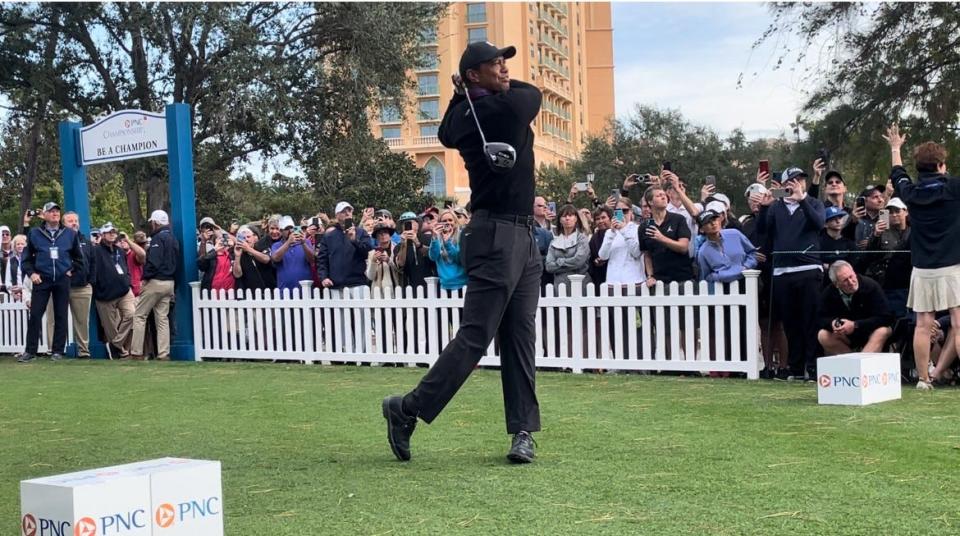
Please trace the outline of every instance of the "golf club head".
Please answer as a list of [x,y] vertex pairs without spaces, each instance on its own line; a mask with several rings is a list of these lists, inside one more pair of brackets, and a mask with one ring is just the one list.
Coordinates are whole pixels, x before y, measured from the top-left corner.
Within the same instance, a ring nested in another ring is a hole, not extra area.
[[498,173],[505,173],[509,171],[514,167],[516,160],[516,150],[511,145],[501,142],[484,143],[484,151],[488,157],[488,162],[493,170]]

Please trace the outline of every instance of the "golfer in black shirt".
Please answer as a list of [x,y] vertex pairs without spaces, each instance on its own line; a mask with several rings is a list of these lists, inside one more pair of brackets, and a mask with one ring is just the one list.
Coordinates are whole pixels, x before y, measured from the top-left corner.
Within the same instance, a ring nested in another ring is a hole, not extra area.
[[488,42],[470,43],[460,59],[459,76],[454,75],[455,94],[449,104],[439,130],[439,140],[447,147],[459,149],[470,177],[472,216],[461,237],[461,258],[469,275],[460,329],[419,384],[407,395],[384,398],[382,409],[387,422],[389,443],[398,460],[410,460],[410,439],[418,418],[431,423],[465,382],[496,335],[498,339],[507,433],[514,436],[507,458],[514,463],[532,462],[534,455],[532,433],[540,429],[539,406],[535,391],[535,316],[538,302],[542,260],[533,238],[534,166],[532,122],[539,112],[542,96],[535,86],[510,79],[505,61],[517,54],[514,47],[499,49]]

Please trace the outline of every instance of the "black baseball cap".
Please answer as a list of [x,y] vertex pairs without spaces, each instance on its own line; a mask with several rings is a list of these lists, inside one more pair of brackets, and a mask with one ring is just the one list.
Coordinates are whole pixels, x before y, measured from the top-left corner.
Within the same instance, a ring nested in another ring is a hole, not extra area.
[[499,48],[487,41],[478,41],[469,44],[466,48],[461,56],[459,63],[459,73],[462,78],[466,79],[466,71],[479,65],[493,60],[501,56],[505,59],[513,58],[516,54],[516,48],[512,45],[505,48]]
[[873,194],[875,191],[883,194],[886,190],[885,186],[877,185],[868,185],[865,189],[860,192],[860,197],[867,197]]
[[826,172],[824,178],[824,182],[829,181],[833,177],[835,177],[845,184],[845,181],[840,172],[836,170],[830,170]]
[[712,221],[720,217],[720,214],[713,210],[704,210],[698,214],[697,218],[697,222],[699,226],[703,226]]

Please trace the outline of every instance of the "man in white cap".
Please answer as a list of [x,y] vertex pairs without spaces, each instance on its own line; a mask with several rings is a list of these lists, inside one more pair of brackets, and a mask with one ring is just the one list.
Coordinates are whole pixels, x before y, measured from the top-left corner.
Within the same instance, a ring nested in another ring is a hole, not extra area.
[[371,239],[365,230],[356,226],[353,220],[353,207],[347,201],[340,201],[335,208],[336,224],[324,234],[319,246],[316,259],[317,273],[323,287],[337,289],[370,285],[366,276],[366,259],[373,248]]
[[111,356],[114,350],[121,359],[129,356],[129,337],[135,312],[136,300],[131,289],[130,273],[127,262],[127,256],[124,250],[117,245],[118,231],[109,221],[101,229],[101,243],[93,248],[92,261],[97,277],[93,285],[93,296],[101,324],[106,336],[106,341],[111,347]]
[[13,254],[12,239],[12,233],[10,227],[3,225],[5,226],[0,226],[0,259],[5,260]]
[[155,210],[148,221],[151,226],[151,242],[147,252],[147,257],[142,276],[142,287],[135,311],[130,348],[130,359],[142,360],[146,321],[151,312],[154,312],[157,337],[157,357],[160,361],[169,359],[170,337],[168,312],[175,288],[175,277],[180,247],[172,232],[168,214],[162,210]]

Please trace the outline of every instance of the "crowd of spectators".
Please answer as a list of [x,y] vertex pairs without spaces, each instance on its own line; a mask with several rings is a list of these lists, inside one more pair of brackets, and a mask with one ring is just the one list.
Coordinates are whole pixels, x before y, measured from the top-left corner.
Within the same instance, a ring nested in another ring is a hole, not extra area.
[[[586,283],[655,288],[662,283],[704,280],[710,293],[742,278],[744,269],[760,269],[760,329],[765,368],[760,376],[770,379],[814,379],[816,357],[858,350],[877,351],[893,348],[915,358],[920,388],[928,388],[948,375],[957,346],[955,325],[960,288],[956,247],[960,180],[946,176],[944,150],[935,144],[924,144],[915,156],[921,180],[913,182],[898,159],[903,140],[893,128],[889,133],[894,168],[886,185],[871,185],[852,197],[841,172],[829,168],[824,154],[812,163],[812,176],[797,166],[773,173],[762,162],[755,181],[743,194],[750,212],[738,218],[714,176],[705,179],[696,200],[688,196],[688,183],[666,166],[654,174],[627,176],[620,189],[604,199],[598,198],[591,182],[574,184],[563,205],[537,196],[532,209],[534,238],[545,263],[542,283],[570,289],[570,276],[583,276]],[[468,281],[459,240],[470,220],[468,207],[452,206],[404,212],[395,220],[391,211],[367,207],[357,215],[348,200],[335,204],[332,218],[323,212],[299,219],[277,214],[243,225],[236,221],[224,228],[207,216],[200,221],[196,244],[202,290],[245,296],[254,290],[296,292],[306,280],[337,295],[345,289],[379,288],[382,295],[425,286],[429,277],[437,277],[443,291],[460,291]],[[169,353],[169,315],[178,247],[163,210],[152,214],[150,236],[137,232],[131,239],[108,223],[84,236],[75,215],[50,202],[38,214],[44,222],[30,230],[33,214],[25,215],[23,233],[14,236],[8,227],[0,225],[0,292],[42,314],[50,300],[51,342],[55,357],[63,346],[65,323],[59,321],[67,306],[72,310],[79,357],[90,356],[85,335],[91,304],[97,309],[105,339],[118,357],[144,358],[145,351],[163,360]],[[702,331],[712,326],[686,325],[681,317],[679,326],[663,325],[667,338],[682,340],[681,352],[689,355],[702,349],[685,347],[684,330]],[[935,286],[914,289],[915,271],[919,269]],[[578,195],[588,197],[593,209],[577,209],[572,203]],[[925,231],[912,231],[911,222],[924,221]],[[26,358],[37,350],[28,343]]]

